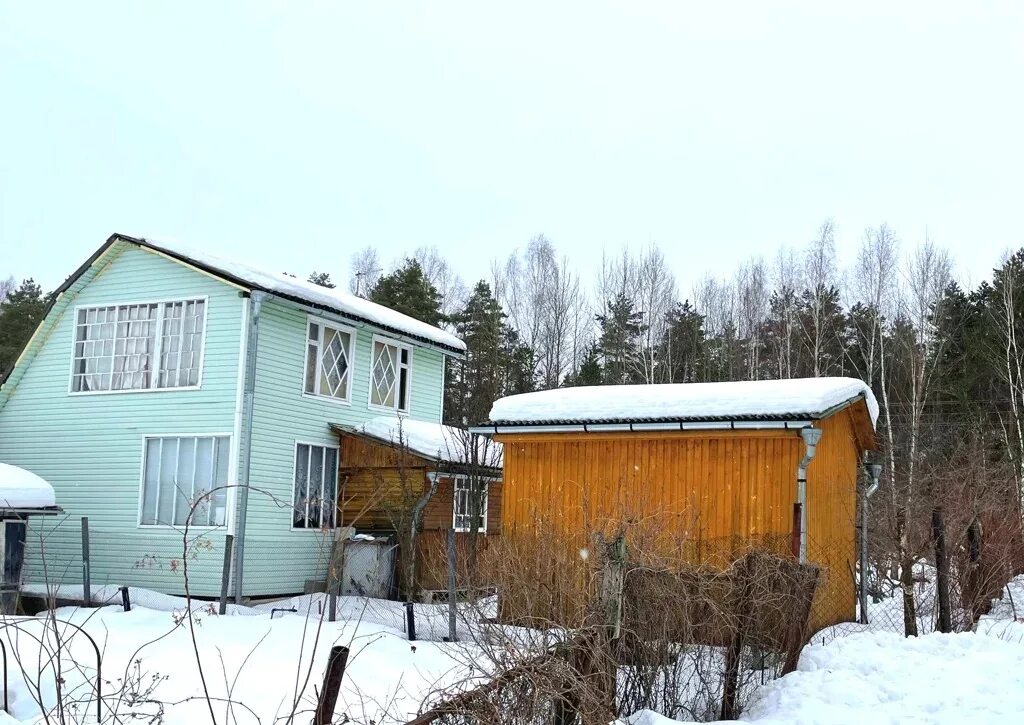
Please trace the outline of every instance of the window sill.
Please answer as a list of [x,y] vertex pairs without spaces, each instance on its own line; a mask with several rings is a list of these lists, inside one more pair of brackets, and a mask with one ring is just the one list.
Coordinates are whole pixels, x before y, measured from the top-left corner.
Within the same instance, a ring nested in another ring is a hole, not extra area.
[[322,402],[328,402],[345,406],[351,406],[351,397],[343,399],[325,395],[313,394],[303,392],[301,397],[311,400]]
[[402,414],[409,415],[409,409],[394,408],[376,404],[368,403],[366,408],[369,410],[389,413],[395,415]]
[[198,385],[190,386],[155,388],[149,388],[118,390],[92,391],[69,391],[67,396],[74,397],[81,397],[111,395],[153,393],[162,393],[177,392],[196,391],[201,390],[201,383]]
[[[179,526],[162,524],[137,524],[136,529],[153,530],[165,530],[179,535],[185,531],[185,524]],[[189,524],[188,531],[211,531],[222,530],[227,531],[227,525],[207,525],[203,526],[194,524]]]

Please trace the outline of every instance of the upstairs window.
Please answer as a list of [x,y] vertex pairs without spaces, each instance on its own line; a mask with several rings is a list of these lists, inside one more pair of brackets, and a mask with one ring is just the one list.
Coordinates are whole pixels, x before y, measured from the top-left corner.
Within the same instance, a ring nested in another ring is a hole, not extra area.
[[488,493],[488,481],[477,479],[475,491],[473,483],[468,476],[458,476],[454,478],[453,503],[453,529],[457,532],[486,532]]
[[411,349],[407,346],[377,338],[373,340],[371,366],[370,393],[369,405],[406,412],[409,410],[409,404],[411,380]]
[[205,321],[205,299],[83,308],[77,309],[76,318],[71,391],[77,393],[127,391],[198,387],[200,378]]
[[304,389],[305,394],[327,397],[346,402],[350,399],[352,350],[354,335],[352,331],[323,321],[310,319],[308,323],[307,332]]

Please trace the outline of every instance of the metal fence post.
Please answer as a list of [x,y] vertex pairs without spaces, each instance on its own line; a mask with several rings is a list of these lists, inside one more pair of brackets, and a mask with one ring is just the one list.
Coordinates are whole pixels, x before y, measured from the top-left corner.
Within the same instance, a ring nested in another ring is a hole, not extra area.
[[81,521],[82,555],[83,579],[83,599],[85,607],[91,607],[91,571],[90,560],[89,537],[89,520],[87,516],[82,516]]
[[224,543],[224,555],[222,567],[222,577],[220,597],[218,610],[220,615],[226,615],[228,591],[230,583],[231,564],[233,553],[234,536],[226,533]]
[[455,530],[451,527],[447,532],[447,556],[448,578],[448,627],[449,631],[447,641],[455,642],[457,638],[456,633],[457,602],[456,585],[456,545]]
[[416,629],[414,609],[414,604],[411,600],[404,603],[406,614],[406,621],[407,637],[409,641],[416,641]]

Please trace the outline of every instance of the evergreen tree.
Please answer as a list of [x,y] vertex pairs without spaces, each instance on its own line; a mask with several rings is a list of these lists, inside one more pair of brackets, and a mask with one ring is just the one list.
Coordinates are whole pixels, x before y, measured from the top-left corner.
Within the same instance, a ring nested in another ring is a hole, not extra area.
[[486,419],[493,401],[503,396],[532,390],[532,354],[528,347],[522,344],[517,334],[506,322],[506,315],[486,282],[480,280],[475,287],[464,308],[451,317],[456,333],[465,341],[467,348],[464,360],[451,362],[447,368],[445,399],[445,418],[452,424],[475,423]]
[[702,369],[705,350],[704,316],[698,313],[688,300],[682,303],[677,303],[676,307],[666,314],[666,327],[658,352],[658,378],[660,382],[694,382],[698,380]]
[[440,295],[424,274],[422,267],[415,259],[407,258],[402,265],[389,274],[381,277],[374,286],[369,295],[369,299],[373,301],[432,325],[439,325],[445,321],[440,309]]
[[600,351],[597,344],[592,344],[588,349],[585,357],[577,370],[566,377],[564,383],[565,387],[601,385],[604,381],[604,374],[601,364]]
[[30,278],[23,281],[20,286],[9,294],[0,306],[0,374],[4,374],[12,368],[20,352],[44,317],[50,296],[44,296],[39,285]]
[[598,347],[603,360],[604,382],[608,384],[629,384],[639,382],[639,338],[646,327],[643,322],[643,313],[634,310],[633,301],[623,294],[619,294],[609,305],[607,314],[596,316],[601,332]]
[[312,283],[327,288],[334,288],[337,286],[331,281],[329,273],[325,272],[318,272],[314,271],[310,275],[307,280]]

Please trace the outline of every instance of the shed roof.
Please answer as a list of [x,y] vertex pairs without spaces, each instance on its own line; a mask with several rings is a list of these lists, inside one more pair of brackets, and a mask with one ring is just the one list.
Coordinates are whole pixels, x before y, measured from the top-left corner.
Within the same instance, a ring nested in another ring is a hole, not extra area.
[[863,398],[873,426],[878,416],[878,405],[870,389],[863,381],[842,377],[826,377],[762,381],[573,387],[522,394],[499,399],[492,406],[487,426],[529,426],[587,424],[753,421],[800,421],[819,419]]
[[384,416],[374,418],[356,426],[336,424],[331,426],[337,431],[368,438],[394,446],[404,446],[412,453],[428,460],[465,466],[472,464],[472,445],[477,446],[477,465],[487,468],[501,468],[502,462],[503,444],[470,434],[467,430],[432,422],[416,420],[403,416]]
[[56,507],[56,501],[53,487],[45,480],[29,470],[13,465],[0,462],[0,509],[15,509],[19,510],[34,509],[52,509]]

